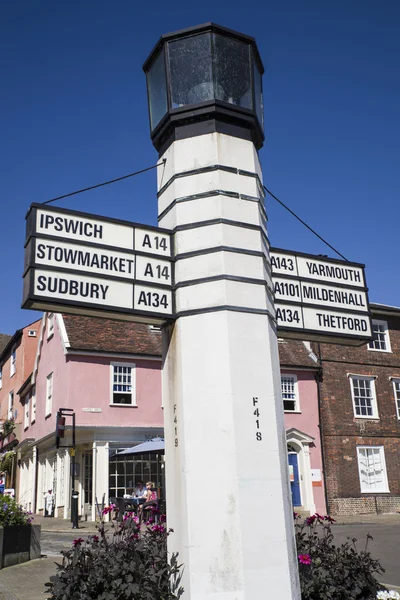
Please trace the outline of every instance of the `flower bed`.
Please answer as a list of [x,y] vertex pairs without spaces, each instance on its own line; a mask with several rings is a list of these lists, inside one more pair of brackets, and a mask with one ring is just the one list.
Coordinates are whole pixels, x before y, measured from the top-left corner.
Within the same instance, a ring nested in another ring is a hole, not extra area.
[[41,529],[39,525],[32,525],[33,518],[30,513],[26,512],[12,497],[0,495],[0,568],[2,568],[28,561],[34,558],[39,558],[41,554],[40,543],[40,535]]
[[376,580],[376,575],[381,575],[384,571],[378,560],[373,559],[368,550],[368,541],[373,538],[369,535],[364,546],[360,551],[356,545],[356,539],[352,538],[347,542],[339,546],[335,545],[331,525],[335,521],[330,517],[317,514],[302,520],[295,514],[295,526],[302,600],[373,600],[387,597],[376,595],[386,593],[385,588]]
[[114,517],[108,524],[104,519],[105,515],[115,515],[116,507],[112,505],[103,509],[103,518],[98,528],[98,535],[89,536],[86,540],[80,537],[74,540],[71,550],[64,551],[62,564],[58,565],[58,571],[52,582],[47,584],[51,594],[48,600],[62,600],[69,598],[76,600],[104,600],[108,599],[129,600],[136,598],[143,600],[179,600],[183,590],[180,585],[181,577],[181,568],[174,553],[167,561],[167,538],[170,532],[166,528],[164,515],[154,514],[141,528],[138,518],[127,516],[119,523]]

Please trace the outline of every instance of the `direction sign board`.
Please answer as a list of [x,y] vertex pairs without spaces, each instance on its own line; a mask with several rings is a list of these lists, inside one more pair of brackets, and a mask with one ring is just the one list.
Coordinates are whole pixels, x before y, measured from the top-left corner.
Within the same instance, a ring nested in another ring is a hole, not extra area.
[[26,218],[27,222],[25,250],[23,308],[114,318],[158,324],[174,317],[173,295],[172,290],[174,277],[171,233],[167,230],[75,211],[32,204]]
[[365,281],[364,265],[312,255],[292,252],[285,250],[273,248],[271,252],[271,264],[278,334],[282,337],[298,338],[326,342],[360,345],[371,339],[371,323],[367,289]]

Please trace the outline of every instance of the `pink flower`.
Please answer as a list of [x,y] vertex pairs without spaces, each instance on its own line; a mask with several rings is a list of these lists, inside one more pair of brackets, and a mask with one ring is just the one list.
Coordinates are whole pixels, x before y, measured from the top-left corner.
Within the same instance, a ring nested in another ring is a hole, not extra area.
[[95,536],[92,536],[92,541],[96,543],[100,542],[99,541],[99,537],[97,535],[93,535]]
[[314,515],[311,516],[306,519],[306,524],[309,526],[311,526],[314,522],[316,520],[316,516]]
[[299,515],[297,512],[293,512],[293,518],[296,519],[300,516]]
[[311,559],[310,555],[306,554],[300,554],[299,556],[298,554],[298,559],[301,564],[310,565],[311,563]]
[[166,530],[163,525],[160,525],[156,524],[158,525],[153,525],[152,530],[154,532],[161,533],[165,533],[166,531]]
[[78,546],[85,541],[81,538],[78,538],[73,541],[73,545],[74,547]]
[[327,522],[332,523],[336,522],[337,521],[328,515],[327,514],[324,518],[324,520],[329,521]]
[[105,507],[102,512],[103,515],[105,515],[109,513],[114,510],[118,510],[115,504],[110,504],[110,505]]

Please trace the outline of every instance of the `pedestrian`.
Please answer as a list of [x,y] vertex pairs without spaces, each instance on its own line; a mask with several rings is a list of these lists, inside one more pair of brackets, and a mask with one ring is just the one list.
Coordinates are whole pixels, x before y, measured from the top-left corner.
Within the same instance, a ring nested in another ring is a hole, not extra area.
[[51,488],[45,495],[45,517],[52,517],[53,515],[53,494]]

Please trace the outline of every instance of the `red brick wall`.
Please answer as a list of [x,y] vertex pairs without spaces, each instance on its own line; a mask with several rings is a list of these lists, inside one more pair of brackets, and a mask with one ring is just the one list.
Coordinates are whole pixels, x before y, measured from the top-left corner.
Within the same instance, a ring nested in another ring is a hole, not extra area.
[[[321,386],[321,426],[324,451],[326,486],[330,514],[352,514],[378,512],[392,512],[400,510],[400,422],[397,417],[393,387],[390,377],[400,377],[400,318],[378,316],[375,318],[388,321],[391,348],[392,352],[369,351],[367,345],[360,347],[350,347],[341,345],[323,344],[314,346],[314,352],[322,358],[323,382]],[[361,493],[358,468],[356,446],[384,446],[388,481],[390,493],[385,494],[371,494]],[[361,419],[354,416],[349,374],[369,375],[376,377],[375,386],[379,419]]]

